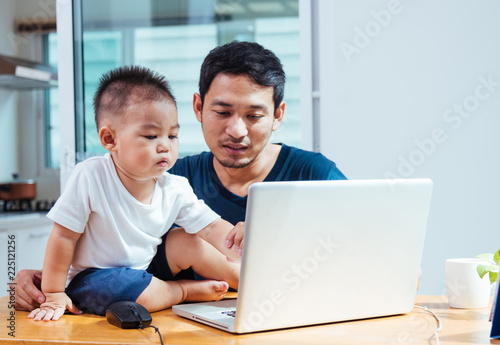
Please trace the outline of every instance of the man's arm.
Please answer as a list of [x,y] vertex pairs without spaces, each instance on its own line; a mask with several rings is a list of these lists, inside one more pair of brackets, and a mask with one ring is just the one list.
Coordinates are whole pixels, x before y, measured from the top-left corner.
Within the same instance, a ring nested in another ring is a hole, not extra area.
[[243,240],[244,224],[242,221],[233,227],[232,224],[222,219],[218,219],[197,233],[198,235],[212,245],[228,258],[234,261],[240,261],[242,252]]

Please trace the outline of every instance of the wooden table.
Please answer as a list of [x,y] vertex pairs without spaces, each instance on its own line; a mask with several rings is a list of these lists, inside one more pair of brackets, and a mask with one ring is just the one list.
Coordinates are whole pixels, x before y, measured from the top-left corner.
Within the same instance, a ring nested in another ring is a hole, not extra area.
[[[412,312],[405,315],[330,324],[240,335],[234,335],[176,316],[170,309],[152,314],[154,325],[160,329],[165,344],[301,344],[382,344],[391,345],[436,344],[434,333],[437,323],[431,315],[415,307]],[[27,312],[16,312],[14,324],[15,338],[8,335],[9,317],[8,301],[6,297],[0,299],[0,343],[41,344],[159,344],[159,337],[152,328],[141,330],[124,330],[109,324],[104,317],[93,315],[64,315],[58,322],[38,322],[27,319]],[[439,337],[441,344],[487,344],[500,342],[489,338],[491,324],[488,320],[490,308],[478,309],[450,309],[446,296],[417,296],[416,304],[426,306],[437,314],[443,324]]]

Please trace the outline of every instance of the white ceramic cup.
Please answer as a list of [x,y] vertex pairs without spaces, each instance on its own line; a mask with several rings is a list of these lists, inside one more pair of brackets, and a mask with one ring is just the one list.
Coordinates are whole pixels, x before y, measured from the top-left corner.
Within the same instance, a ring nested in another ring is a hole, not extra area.
[[489,263],[477,258],[459,258],[457,259],[446,259],[445,270],[446,286],[450,307],[457,308],[483,308],[488,306],[490,300],[491,290],[491,285],[487,274],[481,279],[477,272],[477,265]]

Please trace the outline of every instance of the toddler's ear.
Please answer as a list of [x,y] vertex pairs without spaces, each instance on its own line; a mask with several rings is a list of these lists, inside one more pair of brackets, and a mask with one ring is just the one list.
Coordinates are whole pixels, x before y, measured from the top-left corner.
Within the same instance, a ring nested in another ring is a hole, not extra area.
[[106,150],[110,151],[110,152],[114,150],[116,146],[115,133],[112,128],[108,126],[104,126],[99,129],[99,137],[101,144]]

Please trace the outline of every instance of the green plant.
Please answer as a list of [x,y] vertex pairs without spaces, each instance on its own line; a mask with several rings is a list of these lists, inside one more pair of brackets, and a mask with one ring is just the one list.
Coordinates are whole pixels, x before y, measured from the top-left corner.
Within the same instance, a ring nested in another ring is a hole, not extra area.
[[490,265],[479,264],[477,267],[477,271],[480,277],[483,278],[485,274],[489,273],[489,279],[492,284],[497,281],[499,269],[500,255],[500,249],[494,254],[490,253],[486,253],[478,255],[477,258],[488,262]]

